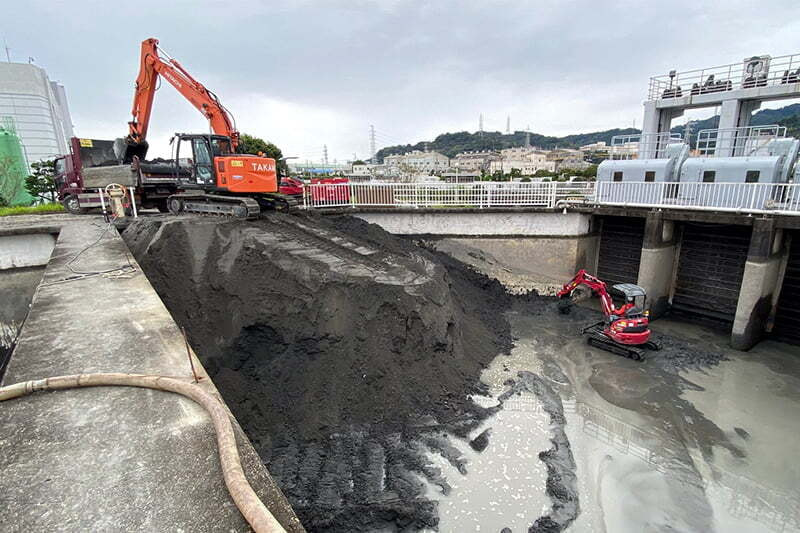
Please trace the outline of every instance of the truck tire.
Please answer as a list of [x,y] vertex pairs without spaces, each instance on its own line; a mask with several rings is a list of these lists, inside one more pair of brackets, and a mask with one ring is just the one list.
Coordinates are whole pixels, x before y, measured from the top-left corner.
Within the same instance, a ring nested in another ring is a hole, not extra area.
[[72,214],[84,214],[88,212],[88,209],[80,207],[79,199],[77,195],[67,195],[62,202],[63,205],[68,212]]
[[156,203],[156,207],[160,213],[167,213],[169,212],[168,201],[167,199],[162,199],[164,200],[160,200]]
[[174,196],[167,199],[167,204],[169,212],[175,215],[180,214],[183,210],[183,200]]

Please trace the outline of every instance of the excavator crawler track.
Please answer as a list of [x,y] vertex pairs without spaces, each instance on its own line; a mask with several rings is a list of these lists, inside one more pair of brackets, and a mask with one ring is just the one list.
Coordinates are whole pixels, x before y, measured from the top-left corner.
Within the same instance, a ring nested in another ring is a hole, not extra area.
[[602,332],[601,322],[584,328],[583,332],[587,334],[587,344],[624,357],[638,361],[645,361],[645,354],[643,348],[618,343],[611,339]]
[[170,212],[174,214],[189,213],[195,213],[211,215],[231,216],[246,219],[257,219],[262,211],[258,202],[252,198],[248,197],[225,196],[202,193],[180,193],[168,197],[167,204]]
[[599,334],[590,334],[587,338],[587,343],[592,346],[623,356],[636,361],[644,361],[645,358],[643,350],[629,346],[620,344],[608,339],[605,335]]

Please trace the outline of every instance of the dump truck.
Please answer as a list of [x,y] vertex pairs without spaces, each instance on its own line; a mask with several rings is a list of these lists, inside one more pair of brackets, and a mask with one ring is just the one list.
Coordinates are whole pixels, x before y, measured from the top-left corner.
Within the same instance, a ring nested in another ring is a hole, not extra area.
[[125,147],[124,140],[102,140],[73,137],[70,141],[70,153],[55,159],[55,180],[59,200],[69,212],[77,214],[108,204],[108,197],[104,190],[111,184],[119,184],[128,190],[133,189],[133,198],[138,208],[156,208],[163,212],[167,211],[167,198],[179,191],[178,180],[171,165],[157,161],[151,162],[141,162],[137,157],[129,164],[122,164],[122,157]]

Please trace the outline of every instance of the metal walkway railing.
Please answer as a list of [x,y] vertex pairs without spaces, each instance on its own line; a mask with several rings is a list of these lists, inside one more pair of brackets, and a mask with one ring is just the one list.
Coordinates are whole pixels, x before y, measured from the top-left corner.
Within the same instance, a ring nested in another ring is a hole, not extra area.
[[800,215],[800,184],[728,183],[580,182],[573,183],[551,182],[476,182],[472,183],[342,183],[305,185],[302,205],[306,209],[333,208],[489,208],[534,207],[553,209],[571,205],[632,207]]
[[555,208],[560,200],[584,198],[593,191],[593,184],[588,182],[572,183],[550,182],[475,182],[471,183],[322,183],[306,185],[302,205],[308,209],[328,207],[342,207],[455,208],[534,207]]
[[800,215],[800,184],[739,183],[704,183],[700,182],[682,183],[624,182],[597,182],[594,196],[586,200],[593,204],[598,205],[683,209],[751,213],[770,213],[792,215]]

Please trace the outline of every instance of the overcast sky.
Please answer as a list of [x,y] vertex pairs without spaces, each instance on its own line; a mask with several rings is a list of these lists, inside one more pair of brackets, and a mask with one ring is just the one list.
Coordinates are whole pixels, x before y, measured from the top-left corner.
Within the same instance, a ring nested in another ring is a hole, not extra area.
[[[332,160],[369,157],[369,124],[375,124],[379,146],[432,139],[437,133],[477,129],[480,112],[487,130],[503,130],[509,114],[512,129],[559,135],[640,124],[649,75],[737,62],[750,55],[800,53],[800,0],[608,2],[400,1],[191,1],[137,0],[132,2],[30,0],[4,3],[0,31],[11,50],[12,61],[27,61],[29,56],[66,87],[77,135],[86,137],[111,138],[126,135],[141,40],[153,36],[198,79],[217,94],[234,115],[240,130],[276,142],[287,155],[319,159],[326,143]],[[165,155],[172,131],[207,132],[206,121],[165,82],[156,97],[150,132],[151,155]]]

